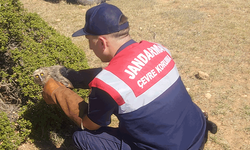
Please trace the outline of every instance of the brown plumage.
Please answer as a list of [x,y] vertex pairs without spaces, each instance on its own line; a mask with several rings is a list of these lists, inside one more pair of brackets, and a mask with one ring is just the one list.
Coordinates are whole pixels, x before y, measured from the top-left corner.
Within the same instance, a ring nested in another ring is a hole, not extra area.
[[36,70],[33,72],[34,82],[37,84],[44,86],[45,83],[51,78],[52,78],[57,81],[61,82],[63,84],[67,87],[69,88],[73,88],[73,85],[72,84],[68,79],[61,75],[60,70],[62,68],[64,68],[64,66],[56,65],[55,66],[45,67],[40,68]]

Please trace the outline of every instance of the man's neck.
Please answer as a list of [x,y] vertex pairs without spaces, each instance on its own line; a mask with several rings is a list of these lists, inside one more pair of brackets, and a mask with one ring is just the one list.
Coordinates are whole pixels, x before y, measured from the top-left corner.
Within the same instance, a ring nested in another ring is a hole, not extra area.
[[113,44],[112,47],[112,55],[115,56],[115,55],[121,46],[123,45],[130,40],[131,40],[131,37],[129,36],[127,36],[121,39],[114,38],[113,40],[114,40],[112,44]]

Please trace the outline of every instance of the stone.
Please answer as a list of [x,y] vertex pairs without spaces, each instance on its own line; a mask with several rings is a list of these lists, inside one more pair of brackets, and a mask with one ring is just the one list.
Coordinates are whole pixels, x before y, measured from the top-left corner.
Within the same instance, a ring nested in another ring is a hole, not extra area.
[[209,75],[207,73],[200,71],[194,76],[198,79],[205,80],[209,78]]
[[209,99],[213,96],[209,93],[206,93],[205,96],[208,100]]

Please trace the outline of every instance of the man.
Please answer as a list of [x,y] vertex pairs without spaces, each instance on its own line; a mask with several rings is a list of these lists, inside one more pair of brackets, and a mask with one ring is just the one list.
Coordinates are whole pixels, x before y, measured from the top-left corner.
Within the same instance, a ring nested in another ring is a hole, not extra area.
[[[45,84],[44,88],[43,97],[48,104],[56,104],[60,105],[66,115],[74,121],[77,125],[83,129],[74,133],[73,137],[76,147],[80,149],[100,150],[105,149],[137,150],[141,149],[146,150],[163,150],[167,149],[174,150],[194,150],[203,149],[206,130],[206,120],[202,112],[192,101],[179,75],[175,64],[168,49],[157,43],[142,41],[138,43],[131,39],[129,35],[129,23],[119,8],[109,4],[103,3],[88,10],[86,14],[86,22],[84,28],[74,33],[72,37],[85,35],[89,42],[89,48],[104,62],[109,62],[108,66],[102,70],[97,75],[89,84],[90,90],[88,109],[86,104],[78,95],[55,80],[51,79]],[[68,70],[62,74],[72,81],[81,76],[80,72]],[[119,120],[119,127],[115,128],[107,127],[110,123],[112,114],[115,114]]]

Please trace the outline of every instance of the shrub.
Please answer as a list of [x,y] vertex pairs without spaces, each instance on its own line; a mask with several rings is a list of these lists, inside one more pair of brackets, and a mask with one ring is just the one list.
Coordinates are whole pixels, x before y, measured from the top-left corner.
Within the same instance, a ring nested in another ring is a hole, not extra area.
[[[89,68],[88,67],[84,52],[72,43],[70,39],[58,33],[45,22],[35,13],[28,13],[23,8],[22,4],[17,0],[1,0],[0,3],[0,81],[0,101],[4,101],[6,103],[11,103],[20,104],[21,111],[19,114],[19,119],[15,121],[15,125],[11,127],[20,133],[18,138],[22,141],[26,139],[30,133],[35,137],[48,137],[49,130],[58,131],[63,127],[71,125],[70,121],[57,106],[49,106],[42,100],[41,91],[41,87],[34,83],[32,75],[33,71],[41,67],[50,66],[59,64],[77,70]],[[75,90],[78,94],[84,98],[87,96],[88,91],[84,90]],[[4,122],[6,118],[0,118],[0,126]],[[4,124],[4,126],[9,126],[9,124]],[[6,143],[1,138],[2,143]],[[10,132],[13,132],[11,128]]]
[[21,137],[18,135],[19,133],[15,131],[13,127],[14,125],[13,123],[11,124],[8,119],[7,116],[7,114],[3,112],[0,112],[0,143],[0,150],[12,149],[16,149],[17,147],[22,141]]
[[14,137],[16,137],[15,134],[15,133],[13,128],[11,128],[10,123],[7,117],[6,113],[2,112],[0,112],[0,118],[1,116],[0,123],[0,150],[8,149],[12,149],[15,148],[15,145],[11,144],[14,139],[15,141]]

